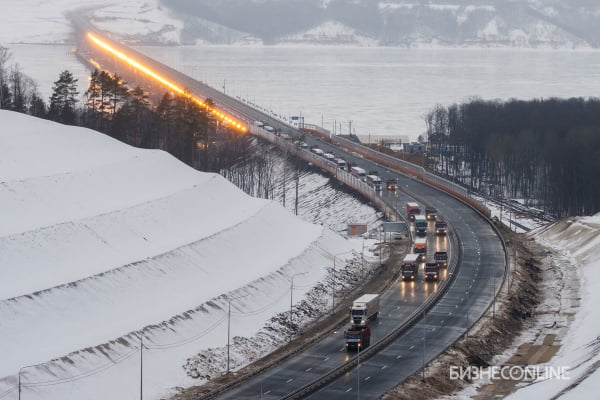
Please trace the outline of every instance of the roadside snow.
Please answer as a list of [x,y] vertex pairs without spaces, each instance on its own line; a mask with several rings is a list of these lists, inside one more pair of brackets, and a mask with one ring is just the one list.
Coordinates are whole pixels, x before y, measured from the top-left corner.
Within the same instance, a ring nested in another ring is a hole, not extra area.
[[519,390],[507,398],[514,400],[537,398],[548,399],[560,395],[562,399],[580,399],[595,398],[600,390],[600,382],[597,378],[600,364],[600,321],[598,307],[600,300],[600,292],[597,288],[595,277],[600,265],[597,257],[600,246],[600,214],[590,217],[577,217],[559,221],[536,232],[534,236],[539,243],[554,249],[565,256],[571,263],[562,266],[568,269],[579,268],[581,283],[581,303],[573,322],[562,342],[561,348],[557,354],[547,365],[555,367],[568,367],[570,380],[552,379],[542,380]]

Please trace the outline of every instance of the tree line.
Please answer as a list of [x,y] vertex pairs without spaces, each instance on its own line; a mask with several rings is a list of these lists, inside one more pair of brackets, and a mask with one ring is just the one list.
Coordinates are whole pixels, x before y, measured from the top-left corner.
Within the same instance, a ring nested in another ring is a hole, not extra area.
[[600,211],[600,144],[600,98],[549,99],[490,101],[474,98],[467,102],[446,107],[438,105],[426,115],[426,136],[429,146],[429,159],[435,161],[437,170],[458,180],[476,191],[498,195],[502,197],[523,198],[558,216],[589,215]]
[[[53,85],[52,92],[47,104],[41,97],[34,81],[21,72],[18,64],[9,65],[10,55],[8,49],[0,46],[0,108],[25,113],[65,124],[86,127],[102,132],[128,144],[138,147],[160,149],[167,151],[185,163],[201,170],[218,172],[247,158],[249,135],[240,135],[217,122],[208,111],[184,94],[167,92],[154,102],[140,86],[131,87],[119,76],[106,71],[94,70],[89,77],[89,83],[81,101],[77,80],[68,70],[62,71]],[[208,98],[205,102],[209,107],[215,104]]]

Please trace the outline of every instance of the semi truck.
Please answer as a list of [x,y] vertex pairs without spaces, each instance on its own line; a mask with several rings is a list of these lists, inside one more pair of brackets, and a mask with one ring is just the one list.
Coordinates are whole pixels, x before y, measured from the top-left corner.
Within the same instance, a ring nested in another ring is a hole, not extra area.
[[370,320],[377,318],[379,311],[379,294],[364,294],[353,302],[350,312],[350,321],[353,326],[366,326]]
[[401,270],[402,279],[406,281],[413,280],[416,278],[418,270],[419,259],[420,255],[412,253],[413,254],[407,254],[403,260]]
[[382,190],[382,182],[380,178],[376,175],[367,175],[367,182],[374,190],[378,192]]
[[447,251],[438,251],[434,253],[434,260],[439,267],[447,267],[448,263],[448,256]]
[[397,179],[388,179],[386,182],[386,187],[388,191],[396,191],[398,187],[398,184]]
[[431,262],[433,263],[426,263],[425,266],[424,272],[425,276],[425,280],[433,280],[437,281],[438,280],[439,272],[439,267],[437,263],[435,262]]
[[353,325],[344,332],[346,351],[362,351],[370,345],[370,340],[371,332],[370,327],[366,326],[361,326]]
[[427,220],[436,220],[437,218],[437,209],[433,207],[429,206],[425,208],[425,215]]
[[340,158],[337,158],[333,161],[337,164],[338,168],[345,170],[347,165],[345,160],[344,160]]
[[415,216],[415,227],[417,235],[422,236],[426,236],[427,230],[427,220],[425,215],[420,214]]
[[419,255],[421,259],[425,259],[427,250],[427,239],[423,237],[424,238],[417,238],[414,243],[413,247],[414,253],[418,254]]
[[437,220],[435,224],[435,227],[436,235],[446,235],[447,233],[447,225],[445,221],[441,220]]
[[413,202],[409,202],[406,204],[406,208],[407,216],[410,221],[414,221],[415,220],[415,216],[421,213],[421,212],[420,208],[418,204]]

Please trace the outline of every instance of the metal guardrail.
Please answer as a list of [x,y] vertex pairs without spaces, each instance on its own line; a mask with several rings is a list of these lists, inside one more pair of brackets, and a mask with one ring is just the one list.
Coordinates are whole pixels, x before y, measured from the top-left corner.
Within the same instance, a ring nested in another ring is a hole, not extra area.
[[[441,283],[438,291],[422,304],[406,319],[404,323],[358,355],[351,358],[343,364],[333,369],[312,382],[298,389],[283,397],[283,399],[299,399],[317,390],[355,367],[356,361],[359,356],[365,360],[380,351],[418,322],[422,316],[428,312],[446,292],[450,283],[454,281],[462,256],[462,244],[452,228],[449,232],[450,239],[458,251],[448,267],[448,278]],[[380,209],[384,210],[388,207],[395,209],[379,197],[377,193],[372,187],[321,156],[315,154],[308,150],[296,147],[292,142],[258,127],[251,127],[250,132],[280,146],[285,150],[329,172],[340,181],[356,190],[368,198]]]
[[371,346],[351,358],[343,364],[331,370],[312,382],[286,395],[281,399],[299,399],[318,390],[337,378],[356,367],[358,359],[365,360],[379,352],[400,336],[411,328],[428,312],[435,306],[440,297],[444,295],[455,278],[462,259],[462,246],[458,237],[451,231],[450,235],[452,241],[458,250],[458,257],[455,257],[448,267],[448,278],[442,282],[437,292],[429,298],[412,313],[405,322]]

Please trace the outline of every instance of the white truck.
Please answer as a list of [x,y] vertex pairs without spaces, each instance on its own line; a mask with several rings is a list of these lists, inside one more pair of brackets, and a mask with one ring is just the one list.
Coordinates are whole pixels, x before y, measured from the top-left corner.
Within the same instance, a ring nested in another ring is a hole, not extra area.
[[370,320],[378,318],[380,298],[378,294],[364,294],[353,302],[353,304],[350,310],[350,323],[354,326],[366,326]]

